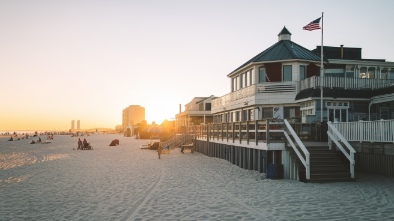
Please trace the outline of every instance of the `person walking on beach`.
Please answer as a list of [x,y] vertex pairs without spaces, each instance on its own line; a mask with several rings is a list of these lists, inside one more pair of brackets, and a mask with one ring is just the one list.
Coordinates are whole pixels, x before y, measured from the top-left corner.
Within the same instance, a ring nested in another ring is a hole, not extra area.
[[157,151],[158,151],[158,159],[160,159],[161,152],[162,146],[161,148],[161,143],[159,143]]
[[78,140],[78,146],[77,150],[83,149],[82,148],[82,142],[80,138]]

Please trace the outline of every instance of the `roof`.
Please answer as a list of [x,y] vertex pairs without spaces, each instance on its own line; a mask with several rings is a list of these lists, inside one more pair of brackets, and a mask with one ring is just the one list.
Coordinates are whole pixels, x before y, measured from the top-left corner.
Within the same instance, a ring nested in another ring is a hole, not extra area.
[[[352,90],[338,89],[323,88],[323,97],[344,98],[365,98],[369,99],[372,97],[387,94],[394,93],[394,86],[389,87],[372,90],[373,89]],[[311,88],[303,90],[301,92],[297,94],[295,100],[299,100],[307,98],[316,97],[320,97],[321,95],[320,89],[316,89]]]
[[[316,61],[320,61],[320,56],[318,56],[311,51],[289,40],[281,40],[276,43],[270,47],[254,57],[239,67],[229,74],[229,75],[251,63],[262,62],[278,61],[285,60],[301,60]],[[280,34],[284,31],[282,30]],[[287,29],[286,30],[288,33]]]
[[285,26],[278,35],[278,36],[283,34],[287,34],[292,35]]

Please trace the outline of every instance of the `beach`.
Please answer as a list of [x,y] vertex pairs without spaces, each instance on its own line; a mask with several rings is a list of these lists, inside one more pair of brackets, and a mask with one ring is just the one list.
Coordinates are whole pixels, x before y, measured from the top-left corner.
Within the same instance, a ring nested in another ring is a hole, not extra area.
[[[163,154],[159,160],[156,151],[138,148],[143,144],[147,144],[148,140],[140,140],[116,134],[93,134],[89,136],[82,136],[93,146],[93,150],[76,150],[78,137],[72,137],[68,135],[55,135],[50,144],[28,144],[33,138],[9,142],[5,137],[0,139],[0,220],[394,220],[394,179],[370,174],[356,174],[357,182],[319,183],[305,183],[284,179],[278,180],[264,179],[259,172],[242,169],[224,160],[208,157],[196,152],[182,154],[179,148],[172,150],[170,154]],[[115,139],[119,139],[120,146],[107,146]],[[44,142],[47,136],[41,136]]]

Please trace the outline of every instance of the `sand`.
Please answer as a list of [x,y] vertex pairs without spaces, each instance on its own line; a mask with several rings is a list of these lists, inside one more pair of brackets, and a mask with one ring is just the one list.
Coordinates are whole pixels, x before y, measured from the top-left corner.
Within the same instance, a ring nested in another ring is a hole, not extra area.
[[[394,219],[394,179],[385,177],[365,174],[357,174],[357,181],[350,183],[304,183],[287,179],[277,180],[261,179],[261,174],[255,171],[244,170],[224,160],[208,157],[198,153],[180,153],[180,149],[176,149],[158,159],[157,152],[139,148],[147,140],[138,140],[118,135],[93,135],[86,137],[94,149],[81,151],[75,150],[78,138],[62,135],[55,135],[51,144],[28,144],[32,139],[9,142],[4,138],[0,138],[0,220],[390,220]],[[120,145],[112,147],[108,146],[112,139],[120,139]]]

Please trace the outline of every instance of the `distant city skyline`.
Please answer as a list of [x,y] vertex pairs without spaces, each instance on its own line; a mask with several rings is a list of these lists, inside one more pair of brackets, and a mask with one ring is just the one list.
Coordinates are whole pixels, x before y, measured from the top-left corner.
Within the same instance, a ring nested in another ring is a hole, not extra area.
[[172,120],[179,111],[179,104],[183,106],[194,97],[214,96],[220,97],[230,93],[227,75],[249,59],[277,41],[276,37],[284,26],[292,33],[292,40],[311,50],[320,45],[321,31],[310,32],[301,29],[324,13],[324,46],[362,47],[362,58],[378,58],[394,61],[392,36],[394,32],[391,28],[393,1],[384,0],[367,2],[334,0],[325,2],[288,0],[275,2],[263,0],[237,1],[218,0],[183,1],[179,0],[157,1],[126,1],[122,0],[106,1],[50,1],[44,0],[32,1],[0,1],[0,26],[3,31],[0,37],[0,92],[3,96],[0,111],[0,130],[69,130],[71,119],[79,119],[83,124],[83,128],[94,128],[99,127],[112,128],[123,123],[119,113],[130,104],[138,104],[146,108],[146,121],[160,124],[164,119]]

